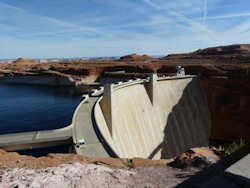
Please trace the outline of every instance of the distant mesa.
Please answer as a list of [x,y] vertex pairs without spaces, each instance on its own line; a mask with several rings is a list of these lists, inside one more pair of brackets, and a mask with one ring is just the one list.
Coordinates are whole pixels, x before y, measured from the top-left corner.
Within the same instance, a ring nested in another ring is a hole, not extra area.
[[236,54],[245,54],[250,53],[250,44],[235,44],[237,45],[221,46],[215,47],[203,49],[204,50],[198,50],[192,53],[199,55],[219,55]]
[[28,60],[23,58],[19,58],[13,62],[13,64],[20,65],[34,65],[38,63],[35,61]]
[[221,57],[229,55],[240,55],[244,56],[245,55],[249,56],[250,54],[250,44],[233,44],[235,45],[222,46],[212,47],[210,48],[200,49],[196,51],[189,53],[171,54],[168,55],[160,59],[167,59],[172,58],[170,59],[188,58],[196,58],[202,56],[202,57],[211,56],[221,56]]
[[135,54],[131,54],[124,56],[120,57],[120,60],[145,60],[153,58],[152,57],[145,54],[143,55],[142,56],[134,53]]

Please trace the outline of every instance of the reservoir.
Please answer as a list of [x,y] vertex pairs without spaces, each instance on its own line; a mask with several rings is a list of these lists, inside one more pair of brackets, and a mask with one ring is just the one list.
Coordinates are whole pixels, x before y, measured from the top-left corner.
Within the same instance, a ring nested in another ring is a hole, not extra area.
[[8,84],[0,84],[0,134],[14,133],[32,131],[43,130],[47,130],[61,128],[70,125],[72,121],[73,114],[76,108],[80,102],[81,94],[76,92],[73,87],[65,86],[44,86]]

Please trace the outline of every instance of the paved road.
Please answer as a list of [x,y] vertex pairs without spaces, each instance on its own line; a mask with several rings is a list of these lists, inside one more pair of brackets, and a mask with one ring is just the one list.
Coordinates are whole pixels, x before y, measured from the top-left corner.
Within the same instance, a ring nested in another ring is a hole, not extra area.
[[98,97],[91,97],[82,105],[81,105],[76,115],[76,120],[74,123],[74,128],[73,128],[75,139],[78,143],[84,140],[84,144],[76,144],[75,147],[77,154],[79,154],[90,157],[109,157],[109,156],[103,147],[98,138],[94,129],[92,117],[92,111],[94,107],[96,100],[97,102]]

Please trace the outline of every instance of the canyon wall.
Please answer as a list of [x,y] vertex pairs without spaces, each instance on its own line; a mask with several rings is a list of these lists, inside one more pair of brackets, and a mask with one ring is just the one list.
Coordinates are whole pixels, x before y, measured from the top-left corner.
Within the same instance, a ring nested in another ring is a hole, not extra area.
[[228,140],[228,141],[242,138],[250,140],[250,104],[250,79],[246,78],[222,78],[218,77],[216,78],[203,78],[202,83],[206,91],[207,98],[209,106],[211,113],[212,121],[211,138],[221,140]]

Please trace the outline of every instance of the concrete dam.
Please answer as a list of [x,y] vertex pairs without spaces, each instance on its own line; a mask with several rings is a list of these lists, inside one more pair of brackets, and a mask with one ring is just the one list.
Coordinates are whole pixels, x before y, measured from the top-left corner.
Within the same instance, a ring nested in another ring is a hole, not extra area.
[[142,79],[130,80],[127,82],[121,82],[114,84],[108,84],[98,90],[93,90],[90,96],[86,95],[75,111],[71,125],[62,129],[3,135],[0,135],[0,148],[8,150],[21,149],[38,146],[41,147],[45,142],[46,145],[72,139],[74,150],[76,153],[91,157],[119,157],[123,158],[140,157],[153,159],[170,158],[180,154],[193,147],[208,146],[211,126],[211,119],[207,104],[206,97],[198,77],[186,75],[186,76],[163,77],[159,78],[153,73],[149,79]]

